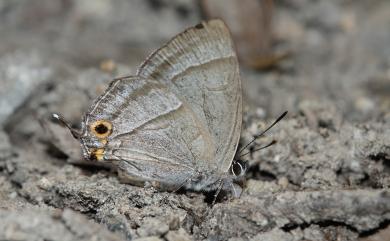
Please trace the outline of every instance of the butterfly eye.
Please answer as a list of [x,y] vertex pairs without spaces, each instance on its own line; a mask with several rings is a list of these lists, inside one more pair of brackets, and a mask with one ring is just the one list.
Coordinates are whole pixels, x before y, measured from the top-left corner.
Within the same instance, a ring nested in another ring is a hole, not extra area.
[[104,120],[98,120],[91,124],[90,128],[92,133],[97,137],[100,139],[103,139],[109,136],[112,132],[112,123],[108,121]]
[[247,163],[243,161],[239,160],[234,160],[232,163],[231,167],[231,171],[234,176],[239,177],[244,175],[247,169]]

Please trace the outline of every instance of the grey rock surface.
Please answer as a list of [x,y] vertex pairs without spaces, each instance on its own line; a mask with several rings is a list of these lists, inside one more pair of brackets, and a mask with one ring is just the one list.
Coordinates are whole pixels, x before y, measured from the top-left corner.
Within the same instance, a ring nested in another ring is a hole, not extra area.
[[41,84],[48,80],[51,76],[51,69],[44,64],[41,56],[36,52],[24,52],[18,51],[1,57],[0,62],[0,78],[2,84],[0,90],[0,124],[3,124],[10,115],[26,101]]
[[[378,0],[373,4],[362,1],[275,1],[274,31],[276,39],[291,48],[293,55],[279,64],[277,68],[261,72],[245,69],[241,69],[245,100],[241,146],[249,141],[286,109],[289,116],[256,142],[254,147],[247,150],[251,153],[239,158],[249,163],[240,199],[221,198],[211,207],[212,193],[197,193],[182,191],[174,193],[160,192],[150,187],[138,187],[120,183],[115,172],[106,167],[89,166],[81,157],[79,145],[66,130],[47,122],[51,112],[60,113],[76,127],[80,125],[81,116],[95,97],[102,93],[112,78],[133,74],[148,53],[185,28],[200,21],[201,14],[196,1],[184,0],[167,1],[163,0],[138,1],[38,0],[34,6],[27,0],[0,0],[0,127],[0,239],[17,240],[141,240],[145,241],[208,240],[368,240],[385,240],[389,228],[390,214],[390,53],[389,41],[390,5],[388,1]],[[269,142],[277,139],[277,144],[259,152],[250,151]]]
[[0,211],[0,217],[2,221],[0,228],[0,240],[29,240],[33,241],[48,240],[59,240],[63,241],[82,240],[109,240],[116,241],[123,240],[121,236],[113,233],[95,222],[89,220],[84,216],[68,209],[61,211],[59,210],[43,211],[31,209],[32,210],[22,210],[24,212]]

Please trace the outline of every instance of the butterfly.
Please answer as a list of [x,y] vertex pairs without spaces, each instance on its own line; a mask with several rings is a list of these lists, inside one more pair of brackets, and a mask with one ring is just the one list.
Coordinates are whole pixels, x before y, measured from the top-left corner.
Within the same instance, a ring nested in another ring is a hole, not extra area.
[[[245,169],[240,162],[233,161],[239,141],[242,121],[242,95],[238,61],[230,33],[223,21],[217,19],[201,23],[182,32],[149,56],[141,65],[135,75],[114,79],[104,93],[96,99],[83,117],[81,131],[73,129],[57,114],[53,116],[68,126],[74,137],[80,141],[84,157],[90,161],[109,163],[115,166],[122,181],[136,185],[143,185],[149,183],[162,190],[175,190],[180,187],[197,191],[236,190],[234,181]],[[236,168],[232,169],[233,164]]]

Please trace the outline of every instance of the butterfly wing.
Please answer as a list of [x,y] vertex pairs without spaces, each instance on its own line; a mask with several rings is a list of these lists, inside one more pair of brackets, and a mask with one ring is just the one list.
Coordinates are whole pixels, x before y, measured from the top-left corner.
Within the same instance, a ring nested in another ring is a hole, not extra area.
[[199,126],[206,131],[205,136],[211,137],[211,146],[213,158],[209,160],[199,160],[199,162],[210,161],[217,166],[217,170],[221,172],[228,171],[235,154],[239,139],[241,129],[242,111],[241,83],[239,73],[238,62],[229,30],[221,20],[212,20],[197,25],[176,36],[169,42],[150,56],[139,68],[138,75],[142,77],[154,79],[165,85],[186,105],[196,117]]
[[[177,36],[150,56],[140,68],[136,76],[114,80],[104,94],[96,100],[84,118],[83,135],[81,139],[85,157],[91,157],[92,153],[107,161],[116,161],[123,178],[133,183],[148,181],[154,181],[169,187],[176,187],[186,181],[196,173],[212,170],[223,173],[229,169],[237,147],[241,125],[241,88],[237,60],[229,33],[222,21],[210,21],[189,29]],[[107,137],[101,138],[90,128],[101,121],[108,122],[112,128]]]
[[[145,181],[157,182],[169,187],[175,187],[193,175],[196,159],[211,159],[212,155],[208,148],[210,140],[208,138],[197,124],[196,118],[185,104],[165,86],[154,80],[135,76],[114,80],[104,94],[96,100],[84,118],[83,135],[81,139],[85,157],[89,158],[99,150],[100,160],[115,162],[122,174],[122,179],[134,183],[141,183]],[[111,125],[112,129],[108,136],[100,136],[91,128],[102,121]]]

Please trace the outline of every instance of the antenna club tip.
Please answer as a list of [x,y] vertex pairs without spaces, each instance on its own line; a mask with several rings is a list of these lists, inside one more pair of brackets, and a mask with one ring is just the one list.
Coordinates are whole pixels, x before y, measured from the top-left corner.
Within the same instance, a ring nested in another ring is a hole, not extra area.
[[288,112],[289,111],[286,111],[282,113],[282,114],[278,119],[280,120],[286,116]]
[[52,117],[56,119],[60,119],[60,116],[56,113],[52,113]]

